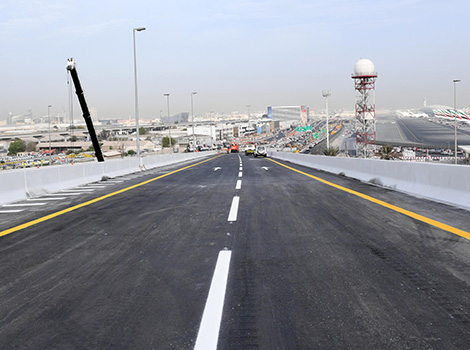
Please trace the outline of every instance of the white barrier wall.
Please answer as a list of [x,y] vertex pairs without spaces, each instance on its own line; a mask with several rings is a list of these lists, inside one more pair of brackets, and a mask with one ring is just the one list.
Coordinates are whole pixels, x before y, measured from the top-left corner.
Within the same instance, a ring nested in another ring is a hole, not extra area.
[[[105,176],[112,178],[140,171],[139,164],[139,159],[135,157],[127,157],[123,159],[113,159],[102,162],[77,163],[68,165],[20,169],[0,172],[0,205],[67,189],[93,182],[99,181]],[[142,164],[147,169],[163,166],[205,157],[216,154],[216,152],[197,152],[195,153],[181,153],[165,155],[155,155],[142,158]]]
[[366,182],[370,182],[418,196],[458,206],[463,208],[470,209],[470,167],[461,165],[428,163],[400,161],[320,156],[281,152],[270,152],[269,156],[275,159],[284,160],[297,164],[333,173],[340,174]]

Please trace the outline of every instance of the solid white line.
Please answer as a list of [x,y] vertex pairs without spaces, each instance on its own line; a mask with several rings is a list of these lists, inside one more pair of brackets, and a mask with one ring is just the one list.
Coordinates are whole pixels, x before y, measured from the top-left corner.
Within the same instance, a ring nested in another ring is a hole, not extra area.
[[86,188],[90,188],[99,189],[104,188],[108,186],[111,186],[109,185],[105,184],[107,185],[87,185],[83,187]]
[[92,192],[96,190],[94,189],[71,189],[67,190],[63,190],[63,192],[75,193],[84,192]]
[[47,195],[49,196],[78,196],[83,195],[83,193],[71,192],[62,192],[58,193],[53,193]]
[[66,197],[55,197],[53,198],[33,198],[27,200],[29,201],[54,201],[66,199]]
[[240,196],[234,196],[232,201],[231,208],[229,214],[228,221],[236,221],[237,219],[239,203]]
[[0,214],[4,214],[15,213],[21,212],[24,210],[22,209],[18,210],[0,210]]
[[202,318],[198,334],[195,345],[194,350],[216,350],[221,322],[228,276],[231,257],[231,251],[227,250],[219,251],[219,253],[217,261],[209,292]]
[[240,171],[238,175],[238,177],[242,177],[242,172]]
[[237,180],[236,189],[239,190],[241,189],[242,181],[243,180]]
[[6,204],[1,207],[15,207],[32,206],[41,206],[47,204],[45,203],[23,203],[19,204]]

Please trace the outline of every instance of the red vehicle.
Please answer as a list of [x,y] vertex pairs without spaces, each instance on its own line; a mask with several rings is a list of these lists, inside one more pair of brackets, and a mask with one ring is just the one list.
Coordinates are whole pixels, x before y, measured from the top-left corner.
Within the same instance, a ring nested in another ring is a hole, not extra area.
[[230,152],[233,153],[239,153],[239,146],[237,142],[233,141],[232,140],[230,147]]

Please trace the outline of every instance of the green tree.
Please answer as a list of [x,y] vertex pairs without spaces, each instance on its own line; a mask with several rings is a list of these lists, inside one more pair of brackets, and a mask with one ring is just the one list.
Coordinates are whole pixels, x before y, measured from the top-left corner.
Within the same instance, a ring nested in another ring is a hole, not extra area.
[[148,132],[147,131],[144,127],[140,127],[139,130],[139,135],[144,135]]
[[98,136],[98,139],[101,140],[107,140],[110,136],[111,132],[105,129],[103,129]]
[[17,155],[18,152],[22,152],[26,151],[26,143],[24,140],[17,138],[15,138],[14,141],[11,142],[9,146],[8,153],[9,156]]
[[337,156],[339,152],[339,148],[337,147],[329,147],[331,148],[326,148],[323,150],[323,154],[327,156]]
[[32,141],[28,141],[26,144],[26,152],[31,152],[36,151],[36,147],[37,143]]
[[[170,147],[169,144],[169,137],[165,136],[166,137],[163,137],[162,141],[162,145],[165,149],[165,147]],[[174,146],[176,144],[176,140],[173,138],[171,138],[171,145]]]
[[131,149],[131,150],[128,151],[127,154],[132,156],[133,155],[137,154],[136,153],[135,151]]

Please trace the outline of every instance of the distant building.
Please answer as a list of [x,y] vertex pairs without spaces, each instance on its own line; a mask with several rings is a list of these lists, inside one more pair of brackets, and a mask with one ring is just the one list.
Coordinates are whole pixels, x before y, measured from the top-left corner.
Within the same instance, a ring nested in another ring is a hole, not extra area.
[[183,112],[178,114],[177,114],[170,117],[170,121],[168,120],[169,118],[167,117],[162,117],[161,119],[163,124],[168,123],[184,123],[188,122],[189,113],[187,112]]
[[277,120],[277,121],[294,120],[299,121],[300,125],[305,125],[308,123],[309,115],[309,108],[306,106],[300,105],[302,106],[276,106],[268,107],[268,119]]

